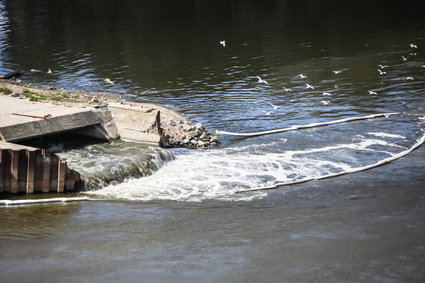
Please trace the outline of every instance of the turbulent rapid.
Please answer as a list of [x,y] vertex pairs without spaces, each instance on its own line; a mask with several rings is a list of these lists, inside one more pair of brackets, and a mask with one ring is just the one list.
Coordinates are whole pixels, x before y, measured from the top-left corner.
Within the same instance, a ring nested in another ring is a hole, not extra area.
[[[200,201],[208,199],[229,200],[249,200],[264,197],[266,192],[258,192],[242,193],[260,188],[323,178],[328,176],[355,172],[365,167],[371,167],[391,158],[397,158],[400,153],[408,153],[411,148],[423,141],[424,132],[423,127],[424,121],[415,116],[403,116],[378,120],[369,120],[349,125],[336,125],[318,129],[301,130],[296,132],[264,137],[256,144],[250,143],[243,145],[243,141],[239,141],[237,146],[229,145],[216,149],[199,151],[183,149],[173,149],[175,160],[159,166],[157,162],[147,163],[159,171],[148,169],[149,174],[127,175],[124,179],[121,174],[122,170],[113,169],[111,174],[118,177],[117,181],[105,183],[101,188],[87,192],[91,195],[112,198],[139,200],[163,200]],[[101,160],[115,160],[114,167],[120,160],[128,162],[132,159],[121,155],[126,151],[109,151],[107,156],[104,149],[98,162],[92,160],[79,163],[91,168],[91,163],[102,163]],[[171,153],[167,154],[163,150],[150,148],[153,153],[165,156],[171,161]],[[99,150],[95,147],[86,154],[90,159],[95,155],[99,156]],[[103,173],[109,179],[113,177],[108,173]],[[150,157],[152,161],[159,159]]]
[[160,168],[167,162],[174,159],[173,154],[169,151],[156,146],[138,143],[126,142],[118,140],[110,143],[100,143],[63,151],[59,152],[60,157],[64,159],[68,162],[69,166],[76,169],[81,173],[85,190],[96,190],[108,185],[114,185],[129,179],[130,178],[139,178],[151,175]]

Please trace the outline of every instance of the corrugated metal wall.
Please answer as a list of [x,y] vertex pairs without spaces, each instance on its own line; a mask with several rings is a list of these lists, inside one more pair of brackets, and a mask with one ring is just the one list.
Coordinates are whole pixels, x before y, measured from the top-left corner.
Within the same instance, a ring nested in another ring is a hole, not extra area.
[[60,192],[73,192],[78,191],[81,187],[81,178],[79,173],[74,170],[69,169],[65,161],[61,160],[55,155],[46,150],[40,149],[36,150],[20,149],[0,149],[0,193],[6,192],[13,193]]

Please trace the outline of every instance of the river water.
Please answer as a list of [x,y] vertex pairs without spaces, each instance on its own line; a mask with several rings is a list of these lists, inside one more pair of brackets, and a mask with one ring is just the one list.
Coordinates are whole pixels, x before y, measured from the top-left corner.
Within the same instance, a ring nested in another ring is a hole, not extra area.
[[[99,144],[60,152],[85,175],[100,171],[112,172],[119,181],[95,184],[88,195],[96,201],[0,208],[1,278],[22,281],[218,282],[347,281],[423,282],[425,278],[425,150],[422,146],[400,159],[370,170],[263,191],[248,191],[257,188],[346,172],[369,166],[407,151],[425,134],[425,39],[424,4],[418,1],[405,1],[401,4],[379,1],[201,1],[100,1],[14,1],[0,1],[0,73],[16,70],[27,71],[22,81],[60,89],[118,93],[127,101],[147,101],[167,106],[213,130],[237,132],[253,132],[383,113],[400,113],[390,116],[250,138],[221,136],[221,146],[208,150],[175,149],[168,151],[150,146],[119,142],[107,145]],[[148,172],[118,179],[120,164],[149,167]]]

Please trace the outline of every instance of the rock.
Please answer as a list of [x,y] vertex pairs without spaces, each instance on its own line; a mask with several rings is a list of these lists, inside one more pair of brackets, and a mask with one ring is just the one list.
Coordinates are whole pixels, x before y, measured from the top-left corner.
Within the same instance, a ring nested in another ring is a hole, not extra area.
[[197,133],[193,131],[191,131],[188,133],[190,138],[193,138],[197,136]]
[[215,142],[215,144],[218,140],[218,137],[217,136],[212,136],[210,139],[210,141],[211,143]]
[[204,146],[205,144],[206,143],[201,140],[200,139],[197,143],[198,146]]
[[195,126],[196,129],[203,129],[204,127],[202,123],[197,123]]
[[194,139],[193,138],[190,142],[195,145],[199,144],[198,143],[198,141]]
[[20,97],[20,95],[21,94],[17,93],[14,92],[9,95],[12,97]]
[[188,124],[184,124],[182,128],[183,130],[184,131],[189,132],[191,130],[191,126]]

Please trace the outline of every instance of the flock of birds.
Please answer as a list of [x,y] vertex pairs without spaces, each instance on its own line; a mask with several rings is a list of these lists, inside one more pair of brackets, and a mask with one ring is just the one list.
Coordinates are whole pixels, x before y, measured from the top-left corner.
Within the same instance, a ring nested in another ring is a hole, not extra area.
[[[385,75],[388,73],[384,69],[390,66],[386,65],[379,64],[377,70],[380,75]],[[315,87],[305,81],[304,85],[305,89],[310,90],[315,90]],[[259,76],[256,76],[258,80],[258,83],[268,85],[269,83],[265,80]],[[331,71],[336,75],[338,75],[349,69],[343,69],[339,70],[335,70]],[[300,74],[295,77],[300,79],[307,80],[308,79],[307,75]],[[115,84],[110,78],[105,78],[103,81],[108,84]],[[377,91],[372,90],[368,90],[369,95],[378,95]],[[409,43],[410,48],[414,49],[418,49],[417,44]],[[285,92],[292,92],[293,89],[282,86],[282,87]],[[324,105],[330,104],[330,100],[323,100],[320,102]],[[223,40],[218,43],[226,48],[226,42],[227,41]],[[333,95],[329,92],[323,92],[322,95],[325,96],[330,96]],[[403,62],[408,60],[409,56],[405,56],[401,56]],[[267,115],[273,114],[273,111],[262,111]],[[31,69],[30,72],[42,72],[41,70]],[[404,78],[406,80],[413,80],[415,79],[409,76]],[[276,110],[282,106],[270,105]],[[49,67],[46,73],[51,74],[53,73]],[[415,56],[417,53],[409,53],[410,56]],[[425,69],[425,64],[421,66]],[[337,88],[336,84],[334,88]]]
[[[386,65],[379,64],[377,70],[380,75],[385,75],[388,73],[384,69],[390,66]],[[269,83],[265,80],[259,76],[256,76],[258,83],[268,85]],[[316,88],[310,84],[306,82],[304,84],[305,89],[309,90],[313,90]],[[338,75],[349,69],[343,69],[339,70],[333,70],[332,72],[336,75]],[[301,74],[295,76],[300,79],[304,79],[304,80],[308,79],[307,75]],[[378,95],[377,91],[372,90],[368,90],[369,95]],[[282,86],[283,90],[286,92],[292,92],[293,89]],[[330,104],[330,100],[323,100],[320,102],[324,105]],[[410,48],[414,49],[418,48],[416,44],[409,44]],[[269,115],[273,113],[273,111],[263,111],[264,115]],[[329,92],[323,92],[322,95],[325,96],[330,96],[333,95]],[[409,56],[401,56],[403,62],[408,60]],[[220,43],[224,48],[226,45],[226,41],[220,41]],[[279,108],[282,106],[278,106],[271,104],[274,110]],[[404,78],[406,80],[413,80],[415,79],[409,76]],[[415,56],[417,53],[410,53],[411,56]],[[421,66],[425,69],[425,64]],[[337,88],[337,85],[334,86]]]

